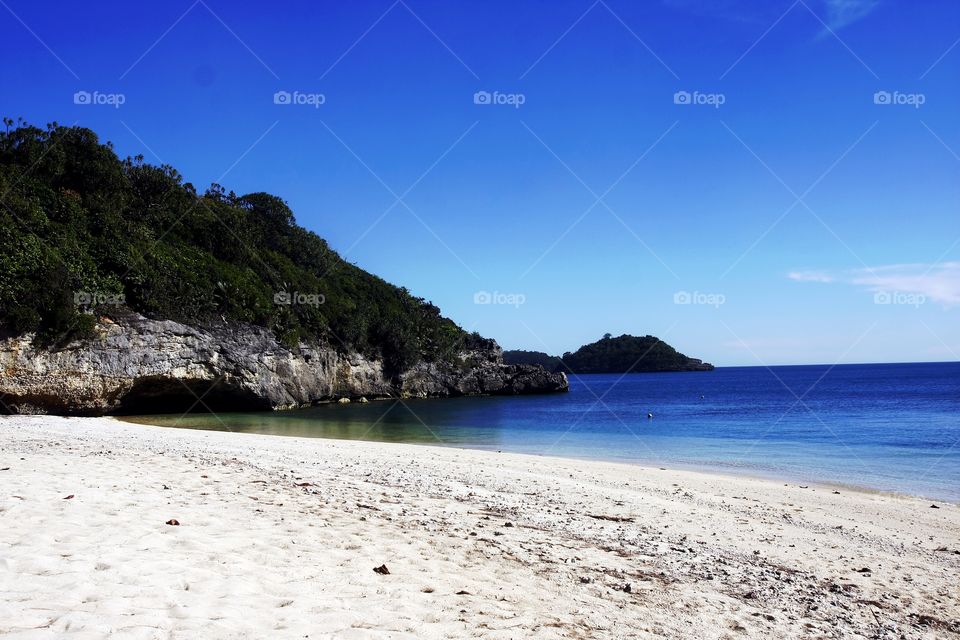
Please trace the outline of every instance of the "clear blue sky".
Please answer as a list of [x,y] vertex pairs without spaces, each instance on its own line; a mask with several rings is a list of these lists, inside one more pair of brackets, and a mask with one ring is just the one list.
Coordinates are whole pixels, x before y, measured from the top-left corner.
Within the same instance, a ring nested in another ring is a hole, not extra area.
[[[391,0],[243,3],[224,0],[72,3],[1,0],[0,50],[6,63],[0,112],[41,125],[51,121],[89,126],[121,153],[172,164],[201,189],[216,179],[235,192],[268,191],[287,199],[301,224],[319,233],[351,261],[434,302],[460,325],[498,339],[504,347],[564,352],[607,333],[658,334],[684,352],[721,364],[960,360],[960,4],[952,0],[727,0],[471,1]],[[74,104],[77,91],[123,94],[123,105]],[[323,105],[273,103],[277,91],[323,94]],[[478,291],[502,294],[493,300],[523,304],[475,304]],[[508,104],[475,104],[477,91],[487,91]],[[689,292],[692,304],[675,304],[680,292]]]

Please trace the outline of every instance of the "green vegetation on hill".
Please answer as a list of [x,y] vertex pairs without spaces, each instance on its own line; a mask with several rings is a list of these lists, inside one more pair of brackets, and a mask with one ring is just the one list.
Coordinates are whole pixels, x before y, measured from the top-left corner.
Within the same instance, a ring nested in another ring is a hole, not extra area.
[[615,338],[607,333],[601,340],[584,346],[572,353],[568,352],[559,358],[537,351],[504,351],[504,361],[513,364],[538,364],[548,369],[577,374],[678,371],[712,371],[713,366],[678,352],[672,347],[653,336],[640,337],[624,335]]
[[238,196],[215,184],[201,194],[172,167],[144,164],[142,156],[122,160],[89,129],[52,124],[43,129],[5,119],[7,130],[0,134],[0,317],[0,327],[8,336],[36,331],[40,340],[52,345],[91,334],[95,311],[108,313],[117,302],[146,316],[199,324],[225,320],[246,322],[271,329],[283,343],[295,349],[301,340],[323,342],[336,348],[384,358],[391,370],[400,371],[422,359],[444,359],[475,337],[465,334],[455,323],[441,316],[437,307],[343,260],[319,236],[295,224],[293,213],[282,199],[262,192]]
[[601,340],[584,346],[572,353],[565,353],[562,358],[564,366],[563,371],[577,373],[609,373],[713,370],[712,366],[678,352],[671,346],[650,335],[639,337],[624,334],[615,338],[607,334]]
[[558,357],[543,352],[520,350],[505,350],[503,353],[504,364],[525,364],[538,365],[549,371],[555,370],[559,363]]

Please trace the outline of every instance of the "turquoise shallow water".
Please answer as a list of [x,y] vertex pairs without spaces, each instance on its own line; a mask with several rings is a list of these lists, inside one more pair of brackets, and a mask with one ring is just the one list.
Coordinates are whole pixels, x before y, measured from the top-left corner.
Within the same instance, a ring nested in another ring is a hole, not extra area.
[[325,405],[292,412],[195,414],[133,417],[129,419],[158,425],[284,435],[429,444],[668,466],[681,466],[776,477],[798,481],[838,483],[960,502],[960,363],[720,368],[713,372],[573,376],[569,395],[391,401],[344,405]]

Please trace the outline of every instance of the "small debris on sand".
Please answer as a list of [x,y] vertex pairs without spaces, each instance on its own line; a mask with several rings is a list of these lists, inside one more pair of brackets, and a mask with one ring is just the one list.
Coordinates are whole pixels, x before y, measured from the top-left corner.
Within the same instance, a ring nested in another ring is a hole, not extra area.
[[66,496],[62,499],[66,500],[69,500],[74,498],[76,496],[73,494],[71,494]]
[[381,564],[381,565],[373,568],[374,572],[381,575],[390,575],[390,571],[385,564]]
[[634,522],[634,518],[614,516],[603,515],[593,514],[586,514],[591,518],[599,520],[603,520],[607,521],[629,523]]
[[166,525],[175,526],[180,526],[180,522],[176,519],[171,519],[165,522]]

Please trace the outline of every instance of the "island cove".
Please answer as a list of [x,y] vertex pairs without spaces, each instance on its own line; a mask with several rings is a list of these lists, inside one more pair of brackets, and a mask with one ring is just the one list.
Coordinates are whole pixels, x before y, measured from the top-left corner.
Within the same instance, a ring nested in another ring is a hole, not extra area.
[[0,360],[4,373],[0,387],[0,407],[7,413],[94,414],[155,411],[287,409],[343,398],[424,397],[566,392],[566,376],[529,365],[505,365],[497,342],[463,330],[432,304],[345,261],[317,235],[298,226],[284,201],[265,192],[239,196],[215,184],[201,194],[172,167],[146,165],[141,157],[122,160],[89,129],[51,125],[45,129],[24,125],[0,133],[0,191],[8,194],[0,218]]
[[7,413],[53,413],[78,415],[292,409],[338,400],[553,393],[568,391],[567,373],[711,370],[712,366],[685,356],[652,336],[606,338],[554,362],[525,361],[512,351],[507,359],[495,341],[463,330],[434,305],[343,260],[319,236],[297,225],[285,201],[263,192],[239,196],[214,183],[202,195],[171,166],[150,166],[140,157],[122,160],[89,129],[51,125],[45,129],[24,125],[0,133],[0,189],[8,194],[8,207],[0,212],[0,241],[6,249],[0,256],[0,409]]

